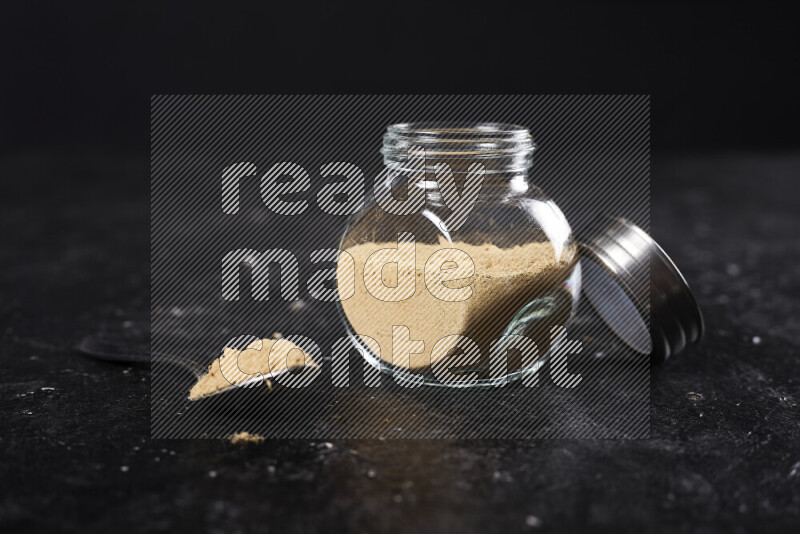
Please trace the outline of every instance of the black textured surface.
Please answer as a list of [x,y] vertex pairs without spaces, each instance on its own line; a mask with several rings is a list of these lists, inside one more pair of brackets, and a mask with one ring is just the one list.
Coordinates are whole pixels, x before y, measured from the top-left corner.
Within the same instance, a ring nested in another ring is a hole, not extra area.
[[0,163],[3,177],[0,312],[2,335],[0,462],[0,527],[3,531],[52,530],[80,531],[185,530],[291,532],[347,530],[361,532],[493,532],[578,530],[696,530],[713,532],[796,531],[800,522],[800,391],[798,387],[800,318],[800,213],[797,208],[799,158],[786,156],[659,157],[653,168],[652,232],[687,276],[705,313],[708,334],[703,344],[655,369],[652,382],[651,439],[631,441],[396,441],[340,442],[279,441],[241,447],[218,441],[151,441],[148,369],[92,360],[71,349],[86,335],[107,329],[135,328],[148,310],[148,183],[146,163],[124,158],[65,152],[44,156],[34,153],[5,157]]

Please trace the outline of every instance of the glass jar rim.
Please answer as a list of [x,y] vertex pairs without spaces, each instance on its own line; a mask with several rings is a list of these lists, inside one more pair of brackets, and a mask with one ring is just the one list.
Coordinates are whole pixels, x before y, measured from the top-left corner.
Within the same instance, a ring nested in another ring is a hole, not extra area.
[[517,124],[494,122],[463,122],[432,121],[391,124],[384,135],[382,153],[387,167],[404,167],[409,150],[415,147],[424,149],[426,160],[438,161],[447,160],[473,160],[485,162],[492,173],[525,170],[530,166],[533,152],[536,146],[528,128]]
[[414,122],[393,124],[387,127],[387,137],[400,137],[423,142],[428,141],[446,142],[451,141],[467,142],[511,140],[527,140],[533,145],[532,136],[527,128],[518,124],[494,122],[429,121],[425,122]]

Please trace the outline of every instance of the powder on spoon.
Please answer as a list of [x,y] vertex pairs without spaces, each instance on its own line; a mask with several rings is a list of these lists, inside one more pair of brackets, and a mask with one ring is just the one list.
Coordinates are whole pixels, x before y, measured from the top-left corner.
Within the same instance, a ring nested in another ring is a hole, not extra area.
[[272,373],[276,373],[285,370],[317,365],[310,355],[286,339],[269,338],[254,341],[244,351],[228,347],[224,349],[222,356],[211,363],[206,374],[190,389],[189,400],[196,400],[219,392],[234,385],[240,384],[260,375],[267,377]]

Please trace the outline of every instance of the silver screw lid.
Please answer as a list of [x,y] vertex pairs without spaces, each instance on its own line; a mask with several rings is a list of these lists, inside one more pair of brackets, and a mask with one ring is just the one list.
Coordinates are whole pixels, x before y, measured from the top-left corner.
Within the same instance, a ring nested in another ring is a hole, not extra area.
[[634,223],[620,217],[604,216],[595,224],[596,232],[580,243],[583,276],[582,293],[617,337],[636,352],[650,355],[653,360],[662,361],[701,340],[704,330],[704,322],[695,298],[685,279],[668,255],[650,236]]

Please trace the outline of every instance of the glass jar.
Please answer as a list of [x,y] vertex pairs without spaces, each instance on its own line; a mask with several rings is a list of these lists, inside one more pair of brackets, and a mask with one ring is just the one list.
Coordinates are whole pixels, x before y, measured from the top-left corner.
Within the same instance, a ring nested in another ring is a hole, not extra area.
[[341,242],[337,274],[342,315],[351,337],[367,361],[383,371],[405,378],[407,383],[455,386],[496,385],[540,367],[553,347],[551,332],[568,321],[577,303],[580,281],[577,245],[565,217],[557,205],[529,180],[528,172],[535,146],[528,130],[520,125],[492,123],[464,124],[414,123],[389,126],[383,140],[384,171],[375,182],[374,199],[350,220]]

